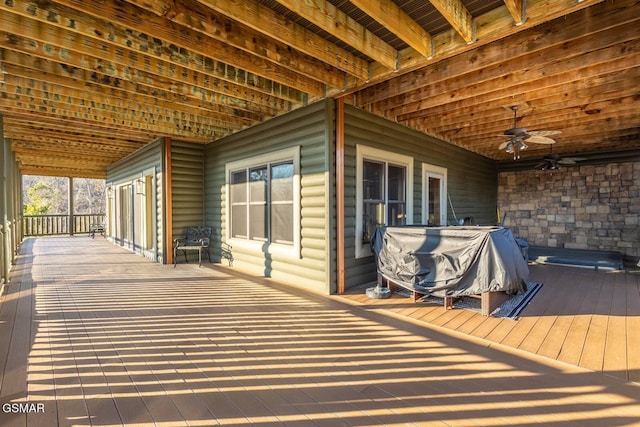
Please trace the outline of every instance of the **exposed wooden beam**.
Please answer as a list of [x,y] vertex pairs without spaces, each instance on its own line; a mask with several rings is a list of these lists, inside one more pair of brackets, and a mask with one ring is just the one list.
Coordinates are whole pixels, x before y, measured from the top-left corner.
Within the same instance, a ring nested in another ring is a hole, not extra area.
[[55,164],[60,167],[79,168],[101,170],[106,168],[106,167],[113,162],[109,160],[103,160],[93,159],[89,156],[85,157],[81,157],[71,154],[58,154],[54,155],[50,153],[49,154],[39,152],[29,153],[16,152],[16,161],[35,166],[49,167],[51,164]]
[[[626,43],[629,53],[624,56],[618,56],[619,48],[615,46],[605,48],[583,55],[567,59],[564,63],[573,67],[570,71],[566,71],[555,63],[555,71],[550,64],[544,64],[534,65],[530,68],[524,68],[507,76],[499,76],[492,80],[487,80],[476,75],[474,77],[483,80],[474,86],[478,91],[474,97],[474,102],[481,102],[501,98],[505,98],[509,95],[524,93],[534,90],[556,87],[562,90],[563,86],[575,81],[583,81],[603,74],[621,72],[637,65],[640,58],[640,39]],[[406,118],[400,114],[395,114],[401,111],[405,114],[414,114],[418,110],[438,105],[444,101],[454,99],[461,100],[470,98],[464,89],[456,89],[445,92],[440,91],[433,86],[428,90],[420,91],[420,95],[428,97],[431,93],[435,99],[413,97],[414,101],[393,109],[393,114]],[[501,91],[496,94],[496,86],[499,82]],[[452,86],[456,84],[453,80]]]
[[[582,17],[578,16],[572,19],[536,27],[512,37],[474,50],[472,58],[474,64],[470,67],[470,55],[460,55],[448,59],[407,76],[400,76],[379,85],[373,90],[366,89],[358,94],[358,104],[364,108],[375,111],[389,110],[395,106],[413,101],[420,104],[420,108],[416,108],[417,103],[401,114],[415,111],[431,103],[427,94],[420,92],[420,86],[431,86],[446,79],[448,91],[499,78],[512,79],[512,74],[527,69],[527,74],[522,76],[523,80],[532,79],[532,70],[544,76],[550,72],[544,65],[547,61],[557,68],[566,68],[565,61],[571,59],[581,68],[588,66],[587,58],[578,58],[584,53],[589,53],[595,49],[615,46],[621,42],[621,37],[632,39],[639,36],[634,30],[640,22],[640,16],[625,16],[622,9],[618,15],[609,13],[593,21],[587,32],[581,23]],[[606,54],[610,58],[618,56],[614,47]],[[604,31],[616,24],[620,30],[615,32]],[[439,95],[442,89],[439,85],[436,91]],[[448,72],[440,72],[445,66]],[[492,84],[496,86],[497,79]],[[601,53],[600,58],[606,57]]]
[[150,123],[140,117],[135,118],[118,116],[117,113],[107,115],[103,114],[97,115],[88,107],[69,106],[64,103],[55,103],[45,104],[40,101],[21,97],[11,100],[0,98],[0,111],[10,117],[15,115],[30,117],[39,120],[52,119],[60,123],[65,122],[72,126],[76,125],[81,122],[89,126],[101,127],[113,131],[114,128],[121,129],[137,130],[142,133],[147,134],[151,138],[168,135],[177,135],[183,141],[204,143],[210,141],[215,135],[191,128],[189,122],[180,120],[174,123],[166,122],[166,125],[162,125],[161,120],[156,119],[154,123]]
[[[46,58],[56,58],[49,52],[53,49],[62,49],[62,54],[65,62],[78,55],[85,55],[89,58],[81,58],[78,62],[85,65],[78,68],[87,68],[87,59],[94,64],[94,70],[101,71],[104,67],[109,74],[127,80],[137,77],[137,70],[167,76],[175,75],[177,67],[189,69],[191,74],[198,73],[201,79],[214,76],[244,88],[250,87],[272,96],[279,97],[301,105],[306,102],[306,93],[317,95],[324,94],[323,84],[308,80],[309,86],[304,85],[305,93],[267,79],[244,72],[212,59],[180,51],[176,52],[174,47],[141,45],[142,38],[129,36],[125,30],[119,29],[125,36],[113,36],[118,44],[75,33],[70,33],[62,26],[49,24],[44,16],[35,21],[24,15],[15,14],[11,9],[0,14],[0,28],[11,35],[2,43],[3,47],[11,49],[16,36],[39,42],[32,46],[20,46],[24,49],[43,51]],[[0,11],[4,4],[0,2]],[[118,64],[113,69],[111,64]],[[115,28],[112,26],[104,30]]]
[[[154,74],[139,70],[130,70],[117,64],[101,61],[97,58],[50,46],[42,46],[27,39],[15,37],[10,41],[4,41],[0,36],[0,45],[13,49],[0,49],[3,63],[14,65],[23,70],[27,69],[48,74],[50,79],[66,78],[84,84],[96,84],[108,88],[151,97],[169,102],[196,104],[211,111],[218,111],[222,114],[262,121],[265,117],[272,117],[291,110],[292,103],[266,94],[215,78],[210,78],[182,67],[177,67],[165,70],[153,70],[160,74]],[[61,64],[62,57],[65,62]]]
[[[204,115],[199,111],[186,109],[179,106],[164,105],[160,103],[144,103],[124,98],[104,96],[86,91],[80,91],[76,89],[63,87],[45,82],[8,76],[5,83],[5,92],[9,98],[13,95],[26,95],[47,102],[64,102],[77,105],[91,107],[94,111],[109,112],[117,111],[121,114],[139,115],[141,117],[148,117],[157,116],[174,119],[188,120],[202,127],[208,127],[222,133],[238,130],[243,126]],[[90,102],[84,101],[90,98]]]
[[398,52],[392,47],[344,13],[332,4],[325,0],[276,0],[285,7],[352,47],[378,62],[391,70],[395,70],[397,66]]
[[170,20],[175,23],[234,47],[267,60],[335,88],[343,88],[345,81],[346,73],[320,60],[293,49],[287,45],[239,23],[211,9],[192,1],[187,5],[182,1],[171,0],[167,1],[128,0],[128,2],[157,15]]
[[317,58],[330,65],[342,70],[360,80],[366,81],[369,77],[369,64],[346,50],[341,48],[299,25],[292,22],[255,0],[236,1],[232,0],[197,0],[202,4],[239,22],[308,55]]
[[372,18],[384,26],[402,40],[422,55],[429,58],[433,55],[431,42],[433,37],[391,0],[351,0],[352,3]]
[[34,121],[33,116],[26,113],[21,113],[16,110],[8,112],[4,117],[4,121],[7,129],[16,128],[24,129],[29,135],[29,137],[36,137],[41,134],[55,138],[68,139],[79,141],[87,139],[92,142],[94,137],[101,140],[105,143],[109,143],[113,146],[127,146],[132,143],[141,146],[151,141],[154,136],[137,130],[121,128],[115,136],[112,128],[106,127],[105,128],[80,121],[74,122],[73,126],[64,120],[59,120],[53,117],[48,117],[41,114],[37,115],[37,121]]
[[183,114],[177,111],[163,110],[155,108],[147,109],[140,105],[134,106],[112,105],[98,102],[84,98],[68,96],[59,97],[40,90],[25,90],[23,95],[20,88],[5,83],[8,90],[4,99],[0,100],[1,107],[7,105],[19,108],[28,108],[74,118],[81,118],[115,126],[136,127],[168,133],[174,131],[197,134],[210,139],[228,133],[228,129],[222,128],[216,123],[206,123],[206,118]]
[[[45,7],[40,7],[38,2],[30,1],[0,3],[0,9],[27,17],[43,24],[51,24],[70,32],[130,51],[143,57],[151,57],[215,75],[216,67],[207,67],[207,63],[221,62],[242,71],[249,81],[255,80],[257,76],[317,97],[324,93],[324,85],[290,70],[225,44],[184,27],[178,26],[169,21],[131,5],[123,4],[124,9],[135,9],[122,11],[108,2],[95,2],[87,0],[74,0],[66,3],[78,5],[79,10],[47,3]],[[94,45],[95,53],[104,47]],[[73,49],[78,50],[80,43],[76,43]],[[51,42],[45,38],[44,42]]]
[[11,139],[13,144],[20,142],[20,146],[35,149],[40,147],[44,148],[64,150],[72,150],[76,152],[81,152],[88,151],[116,157],[121,157],[123,153],[134,151],[146,144],[148,141],[144,143],[136,143],[125,140],[100,138],[88,134],[66,135],[36,128],[32,129],[24,126],[13,126],[9,125],[5,131],[5,137]]
[[522,25],[526,19],[526,9],[524,0],[504,0],[505,5],[513,18],[515,25]]
[[102,170],[98,170],[94,168],[57,167],[53,166],[49,166],[31,165],[27,166],[23,165],[19,165],[19,169],[23,175],[44,176],[68,177],[70,176],[78,178],[105,179],[106,177],[106,169]]
[[122,155],[105,155],[94,150],[79,150],[60,149],[59,146],[52,149],[48,147],[35,144],[25,144],[21,141],[12,139],[11,150],[22,155],[28,156],[36,152],[41,155],[54,158],[59,156],[67,158],[76,159],[84,157],[93,160],[95,160],[96,164],[104,164],[108,165],[122,158]]
[[[636,69],[635,76],[626,72],[614,73],[604,83],[600,77],[577,80],[564,85],[527,92],[526,97],[526,105],[530,110],[535,112],[535,122],[530,118],[530,114],[526,113],[520,117],[520,123],[529,129],[547,128],[550,120],[556,120],[560,113],[568,109],[582,110],[583,114],[597,116],[602,108],[600,104],[633,96],[640,84],[640,70]],[[504,92],[503,97],[495,100],[480,102],[456,102],[451,105],[438,107],[423,111],[423,115],[398,121],[413,127],[422,123],[436,133],[440,133],[446,129],[457,126],[477,130],[488,123],[504,121],[503,130],[511,126],[513,117],[503,106],[514,100]],[[469,110],[481,111],[483,113],[469,114]],[[571,97],[567,97],[566,93],[572,93]],[[491,134],[495,136],[495,128]],[[622,108],[628,108],[627,104]]]
[[[400,59],[401,69],[392,72],[376,63],[371,65],[371,77],[367,82],[348,80],[347,89],[339,92],[341,96],[382,83],[402,75],[455,56],[544,23],[580,10],[588,8],[606,0],[586,0],[579,2],[572,0],[556,0],[552,2],[545,0],[527,0],[527,20],[522,26],[514,26],[512,17],[505,6],[495,9],[475,18],[476,26],[476,39],[473,44],[467,44],[458,34],[456,30],[452,29],[433,36],[434,51],[432,57],[428,58],[418,54],[412,47],[400,51]],[[634,0],[624,0],[625,5],[620,5],[621,10],[625,8]],[[338,95],[337,91],[334,95]]]
[[467,43],[472,43],[474,40],[473,18],[470,13],[464,5],[461,0],[429,0],[431,4],[435,7],[450,24],[463,39]]
[[[592,123],[599,123],[603,132],[606,128],[601,121],[610,124],[620,122],[626,118],[631,119],[634,113],[629,113],[638,103],[632,95],[620,96],[613,99],[607,99],[590,103],[590,108],[599,112],[587,114],[583,108],[584,104],[577,105],[573,104],[552,106],[537,110],[532,118],[525,117],[519,122],[519,126],[525,127],[529,130],[555,130],[562,127],[566,134],[567,129],[584,127]],[[503,128],[495,130],[495,123],[487,119],[487,123],[478,123],[456,129],[448,128],[440,128],[436,125],[431,130],[439,135],[455,134],[457,138],[464,137],[466,145],[475,140],[486,145],[486,137],[497,142],[502,142],[499,138],[501,131],[512,126],[512,121],[506,120]],[[567,137],[563,133],[551,138],[561,141]]]

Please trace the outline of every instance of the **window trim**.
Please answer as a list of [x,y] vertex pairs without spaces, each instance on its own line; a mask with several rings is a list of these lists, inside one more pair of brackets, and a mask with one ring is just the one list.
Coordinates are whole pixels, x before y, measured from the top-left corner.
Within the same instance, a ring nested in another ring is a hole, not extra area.
[[426,163],[422,163],[422,219],[423,224],[428,224],[428,185],[427,178],[432,177],[441,178],[440,204],[441,208],[440,219],[440,226],[447,226],[448,211],[447,196],[448,192],[447,173],[447,168],[442,167]]
[[[225,164],[225,237],[227,242],[233,246],[252,253],[270,253],[298,259],[301,257],[301,212],[300,157],[300,146],[279,150],[231,162]],[[293,245],[236,238],[231,236],[231,187],[231,171],[282,162],[290,161],[293,160],[293,222],[294,226],[293,233]]]
[[[384,163],[387,167],[390,164],[406,167],[406,224],[413,224],[413,208],[414,168],[414,161],[413,157],[358,144],[356,147],[356,210],[355,233],[355,258],[362,258],[374,255],[369,246],[362,243],[363,225],[361,219],[363,215],[363,162],[365,159]],[[385,208],[387,205],[387,182],[385,182]],[[389,179],[385,176],[385,180]]]

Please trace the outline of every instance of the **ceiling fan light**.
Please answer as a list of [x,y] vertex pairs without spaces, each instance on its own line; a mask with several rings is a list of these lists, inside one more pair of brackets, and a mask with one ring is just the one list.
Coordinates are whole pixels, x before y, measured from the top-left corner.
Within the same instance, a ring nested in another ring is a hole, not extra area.
[[513,142],[509,142],[506,147],[505,150],[507,153],[513,153],[514,151],[514,146]]
[[517,141],[519,151],[522,151],[527,149],[528,147],[522,140],[518,140],[518,143]]

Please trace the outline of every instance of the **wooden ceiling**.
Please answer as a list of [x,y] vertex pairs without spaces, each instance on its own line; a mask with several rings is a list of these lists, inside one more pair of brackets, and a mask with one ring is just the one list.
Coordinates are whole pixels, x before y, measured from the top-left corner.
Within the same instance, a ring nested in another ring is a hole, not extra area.
[[[504,130],[513,127],[512,105],[519,105],[517,126],[533,130],[560,130],[552,150],[560,155],[640,148],[640,1],[634,0],[249,0],[57,0],[0,1],[0,112],[4,119],[4,136],[10,140],[23,174],[104,178],[107,166],[162,136],[204,144],[326,97],[344,97],[346,102],[496,160],[509,159],[511,155],[498,149]],[[531,144],[521,157],[539,158],[550,151],[548,145]]]

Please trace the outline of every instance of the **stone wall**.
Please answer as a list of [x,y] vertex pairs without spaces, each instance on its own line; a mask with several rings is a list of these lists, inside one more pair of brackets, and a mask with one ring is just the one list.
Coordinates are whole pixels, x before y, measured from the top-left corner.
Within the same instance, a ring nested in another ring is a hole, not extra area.
[[640,162],[630,162],[566,167],[553,171],[530,170],[526,171],[504,172],[499,173],[498,201],[501,214],[507,213],[505,225],[511,228],[515,235],[527,238],[530,245],[566,248],[620,251],[629,261],[636,261],[640,256]]

